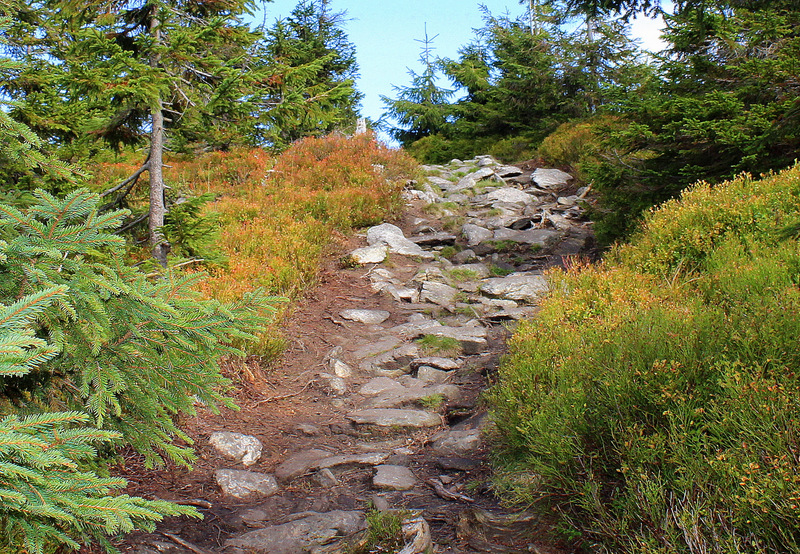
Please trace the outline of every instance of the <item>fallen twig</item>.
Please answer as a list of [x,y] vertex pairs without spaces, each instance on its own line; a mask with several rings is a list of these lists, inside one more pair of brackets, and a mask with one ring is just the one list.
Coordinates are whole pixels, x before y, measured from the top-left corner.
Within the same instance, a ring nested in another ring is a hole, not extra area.
[[162,535],[168,538],[179,545],[184,547],[196,554],[209,554],[207,551],[183,539],[178,536],[171,533],[165,532],[161,532]]
[[298,395],[302,393],[312,384],[318,382],[312,378],[303,388],[298,391],[291,393],[280,395],[272,396],[265,399],[259,401],[254,404],[254,407],[266,403],[285,399],[293,397]]

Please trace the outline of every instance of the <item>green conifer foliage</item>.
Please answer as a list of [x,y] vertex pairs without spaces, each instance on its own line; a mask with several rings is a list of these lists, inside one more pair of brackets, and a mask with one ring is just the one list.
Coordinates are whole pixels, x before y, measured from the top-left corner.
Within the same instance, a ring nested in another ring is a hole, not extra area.
[[220,373],[219,357],[226,353],[237,353],[230,341],[251,339],[260,326],[263,304],[256,296],[243,299],[239,305],[226,306],[212,300],[200,300],[191,288],[197,277],[168,274],[154,281],[137,269],[126,266],[121,258],[123,239],[111,233],[125,216],[124,210],[98,214],[99,197],[80,189],[61,199],[37,190],[36,203],[24,211],[0,204],[0,221],[7,243],[1,250],[6,259],[0,266],[0,300],[14,299],[58,287],[66,287],[64,294],[35,319],[35,329],[59,349],[59,354],[40,365],[36,373],[20,377],[4,377],[0,382],[0,393],[27,409],[44,410],[65,408],[88,411],[98,427],[120,431],[126,441],[144,454],[149,464],[160,462],[164,456],[186,464],[191,458],[191,450],[174,445],[175,437],[192,442],[175,424],[177,414],[194,414],[197,403],[208,406],[233,405],[222,393],[228,382]]
[[355,79],[358,73],[354,47],[342,29],[345,13],[331,12],[327,0],[301,0],[287,18],[278,21],[266,31],[259,53],[265,78],[251,100],[259,107],[255,132],[257,141],[280,151],[295,141],[307,136],[319,136],[344,127],[355,127],[359,103],[363,95],[355,90]]
[[[106,536],[139,528],[148,529],[165,515],[198,515],[196,510],[162,501],[151,501],[115,493],[127,484],[123,479],[99,477],[83,468],[97,457],[96,445],[119,438],[119,433],[98,429],[88,425],[90,418],[87,414],[74,411],[32,413],[22,416],[8,413],[9,405],[4,401],[0,413],[6,412],[0,419],[0,551],[40,553],[58,546],[76,548],[94,539],[109,547]],[[8,304],[0,304],[0,374],[3,378],[24,376],[37,371],[40,366],[58,355],[58,350],[36,335],[34,323],[58,303],[68,302],[68,287],[62,285],[46,288]],[[4,242],[0,244],[5,251],[10,245]],[[0,261],[8,261],[1,254]]]

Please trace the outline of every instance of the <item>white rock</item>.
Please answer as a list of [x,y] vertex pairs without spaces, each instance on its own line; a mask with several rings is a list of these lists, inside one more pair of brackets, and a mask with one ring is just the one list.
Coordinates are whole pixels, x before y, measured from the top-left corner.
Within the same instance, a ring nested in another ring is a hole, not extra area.
[[360,322],[366,324],[380,324],[390,317],[390,312],[383,310],[351,309],[347,309],[340,312],[341,317],[348,320]]
[[220,454],[230,459],[241,463],[246,466],[252,465],[260,458],[263,446],[260,440],[253,436],[238,433],[224,432],[213,432],[210,437],[209,442]]
[[229,469],[217,469],[215,472],[215,480],[222,490],[224,494],[243,500],[269,496],[277,492],[279,487],[274,477],[268,474],[254,472]]
[[373,486],[378,489],[387,490],[403,491],[412,489],[417,482],[417,478],[407,467],[395,465],[380,465],[375,468],[376,472],[373,478]]
[[350,253],[350,259],[355,263],[363,265],[373,263],[382,263],[386,258],[389,250],[387,246],[383,245],[376,245],[360,248],[355,250]]
[[380,245],[388,246],[389,252],[409,256],[416,256],[425,259],[433,259],[434,255],[430,252],[424,250],[419,246],[405,237],[400,227],[387,223],[372,227],[367,230],[367,241],[371,246]]

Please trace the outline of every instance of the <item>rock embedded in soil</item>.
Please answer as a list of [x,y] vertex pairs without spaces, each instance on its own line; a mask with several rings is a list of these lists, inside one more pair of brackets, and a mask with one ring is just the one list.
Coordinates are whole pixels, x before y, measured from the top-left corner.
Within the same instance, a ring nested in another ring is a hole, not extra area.
[[348,413],[346,417],[355,424],[359,426],[376,428],[391,429],[434,427],[441,425],[442,420],[439,415],[421,410],[411,409],[364,409]]
[[304,517],[278,525],[273,525],[245,533],[237,537],[224,541],[225,551],[234,554],[297,554],[310,553],[317,547],[328,544],[337,539],[350,536],[366,528],[366,521],[363,512],[336,510],[324,513],[303,513]]
[[435,436],[432,448],[434,452],[444,455],[468,455],[481,447],[481,433],[480,429],[448,429]]
[[427,281],[423,283],[420,295],[420,301],[427,301],[445,307],[453,306],[458,290],[448,285],[432,281]]
[[390,312],[383,310],[355,309],[347,309],[340,312],[341,317],[347,320],[355,321],[366,324],[380,324],[387,320],[391,316]]
[[539,300],[549,289],[547,280],[543,275],[520,273],[514,273],[505,277],[499,278],[492,278],[481,281],[481,291],[485,294],[502,297],[506,299],[515,300],[533,303]]
[[573,179],[571,175],[557,169],[549,169],[537,168],[532,175],[532,179],[539,187],[547,189],[559,188],[567,185],[569,181]]
[[373,477],[373,486],[378,489],[383,490],[387,490],[404,491],[412,489],[417,483],[417,479],[411,470],[406,467],[399,465],[381,465],[375,467],[376,471]]
[[534,202],[537,198],[518,189],[509,187],[505,187],[492,191],[485,196],[487,200],[495,202],[504,202],[514,204],[528,204]]
[[475,246],[485,241],[492,239],[494,235],[492,231],[484,227],[474,224],[467,223],[462,226],[462,234],[466,240],[468,246]]
[[287,482],[310,472],[317,470],[359,466],[374,466],[384,463],[391,454],[384,452],[375,452],[335,455],[321,449],[309,449],[297,453],[279,465],[275,472],[275,477],[282,482]]
[[254,436],[237,433],[221,431],[223,432],[213,432],[209,438],[209,442],[221,455],[238,463],[248,466],[253,465],[260,458],[263,446],[261,442]]
[[438,384],[446,382],[451,375],[449,372],[423,365],[417,368],[417,378],[427,383],[434,384]]
[[278,491],[278,485],[275,479],[272,475],[254,472],[231,469],[217,469],[214,474],[217,483],[225,494],[241,500],[251,500],[255,498],[266,497],[271,495]]
[[422,366],[428,366],[443,370],[452,370],[459,369],[462,365],[460,361],[450,358],[430,356],[431,357],[422,357],[414,359],[410,363],[411,369],[416,369]]
[[389,250],[386,245],[375,245],[357,249],[351,252],[349,256],[352,261],[357,264],[364,265],[374,263],[381,263],[386,259]]
[[371,245],[384,245],[388,247],[389,252],[407,256],[413,256],[425,259],[433,259],[434,255],[430,252],[424,250],[418,245],[405,237],[400,227],[387,223],[372,227],[367,230],[367,242]]

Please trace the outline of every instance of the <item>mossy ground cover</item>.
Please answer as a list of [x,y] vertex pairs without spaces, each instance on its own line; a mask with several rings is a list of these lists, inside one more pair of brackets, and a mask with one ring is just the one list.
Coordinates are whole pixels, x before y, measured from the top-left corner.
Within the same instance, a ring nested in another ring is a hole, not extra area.
[[744,176],[714,187],[701,183],[647,215],[642,229],[627,244],[616,247],[600,265],[574,267],[550,275],[552,291],[536,319],[519,325],[491,398],[497,429],[498,488],[508,500],[561,513],[563,535],[585,546],[593,544],[607,552],[667,553],[678,552],[796,552],[800,550],[800,361],[800,248],[796,237],[781,231],[794,228],[800,217],[800,166],[759,180]]

